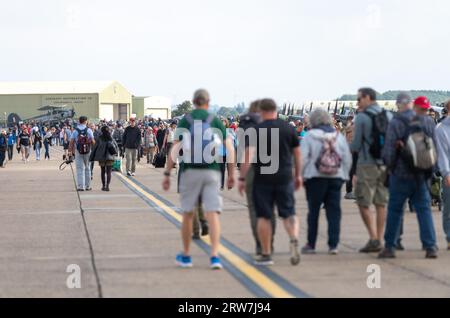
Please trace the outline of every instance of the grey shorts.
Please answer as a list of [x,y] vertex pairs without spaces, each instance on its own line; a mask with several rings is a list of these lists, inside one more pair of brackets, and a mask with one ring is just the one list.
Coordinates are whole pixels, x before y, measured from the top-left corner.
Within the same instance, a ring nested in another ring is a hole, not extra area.
[[221,173],[218,171],[206,169],[189,169],[181,173],[179,187],[181,206],[181,210],[185,213],[193,212],[201,198],[205,212],[217,212],[221,213],[223,210],[223,201],[220,190],[221,184]]

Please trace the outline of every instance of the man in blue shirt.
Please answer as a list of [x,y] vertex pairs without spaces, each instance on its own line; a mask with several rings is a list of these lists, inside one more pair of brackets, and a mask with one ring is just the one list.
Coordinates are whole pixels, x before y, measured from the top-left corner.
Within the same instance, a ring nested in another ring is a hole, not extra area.
[[432,173],[421,172],[413,170],[401,155],[400,150],[404,148],[408,136],[411,123],[415,120],[419,121],[424,133],[435,141],[435,122],[426,114],[431,107],[429,101],[425,96],[418,97],[412,104],[410,96],[402,94],[397,98],[399,107],[399,114],[390,122],[386,137],[385,146],[383,152],[383,157],[388,167],[390,167],[391,173],[389,185],[389,200],[387,220],[385,235],[385,249],[379,254],[379,258],[383,259],[396,257],[395,248],[397,244],[404,213],[404,206],[407,200],[410,199],[416,210],[419,225],[420,237],[425,250],[427,259],[435,259],[439,256],[437,254],[436,235],[433,220],[431,206],[431,198],[428,184]]
[[69,151],[69,156],[75,155],[75,159],[77,174],[77,189],[79,192],[86,191],[90,191],[93,189],[90,187],[91,177],[91,172],[89,162],[90,153],[92,148],[95,143],[94,135],[91,129],[87,127],[87,117],[83,116],[79,118],[79,123],[77,127],[73,132],[70,138]]
[[8,160],[11,161],[13,160],[14,146],[16,143],[16,138],[17,138],[15,134],[12,130],[13,129],[9,128],[8,135]]

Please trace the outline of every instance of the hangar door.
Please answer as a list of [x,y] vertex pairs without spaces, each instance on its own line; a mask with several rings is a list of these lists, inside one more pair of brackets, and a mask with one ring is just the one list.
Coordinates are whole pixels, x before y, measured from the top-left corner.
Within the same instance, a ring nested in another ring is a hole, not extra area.
[[165,119],[169,119],[168,112],[168,110],[166,109],[150,108],[152,109],[148,108],[145,111],[145,115],[147,116],[151,116],[155,119],[160,119],[158,118],[165,120]]
[[114,119],[114,109],[113,104],[102,104],[100,105],[99,114],[99,119],[102,120],[107,119],[105,120],[109,121]]

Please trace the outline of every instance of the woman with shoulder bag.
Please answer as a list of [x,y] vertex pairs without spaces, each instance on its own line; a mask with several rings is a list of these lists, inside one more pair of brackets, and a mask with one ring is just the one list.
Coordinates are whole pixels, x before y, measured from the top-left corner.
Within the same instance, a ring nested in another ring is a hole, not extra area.
[[101,169],[102,191],[110,192],[110,186],[112,171],[112,167],[115,160],[119,153],[119,149],[116,141],[112,137],[111,132],[108,126],[104,126],[101,130],[101,134],[98,141],[95,145],[91,155],[91,161],[95,162],[99,162]]

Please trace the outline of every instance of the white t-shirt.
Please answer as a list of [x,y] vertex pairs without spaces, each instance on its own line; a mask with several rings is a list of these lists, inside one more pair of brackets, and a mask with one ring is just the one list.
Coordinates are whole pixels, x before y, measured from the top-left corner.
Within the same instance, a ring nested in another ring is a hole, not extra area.
[[170,128],[168,130],[168,135],[167,142],[170,143],[174,143],[175,139],[175,130]]

